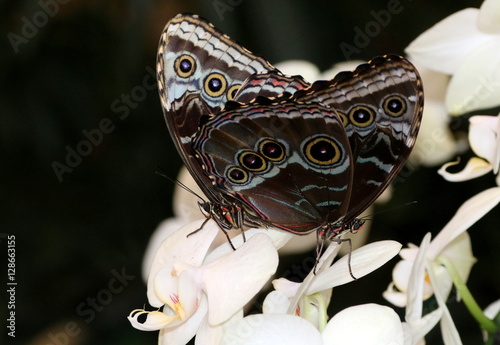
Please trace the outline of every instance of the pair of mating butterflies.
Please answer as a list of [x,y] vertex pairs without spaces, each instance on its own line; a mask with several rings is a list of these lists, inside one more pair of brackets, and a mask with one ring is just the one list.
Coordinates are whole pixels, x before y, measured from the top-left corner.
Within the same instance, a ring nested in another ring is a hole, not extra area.
[[423,93],[421,80],[414,66],[402,57],[391,55],[376,58],[350,72],[341,72],[332,80],[309,83],[299,76],[285,76],[268,62],[237,44],[206,21],[195,15],[179,14],[166,25],[160,40],[157,62],[159,89],[166,122],[173,140],[189,171],[210,201],[200,205],[206,216],[215,219],[222,229],[240,228],[244,225],[261,225],[279,228],[297,234],[305,234],[316,230],[324,238],[332,238],[347,230],[357,230],[364,221],[357,218],[386,188],[404,165],[415,142],[423,109]]

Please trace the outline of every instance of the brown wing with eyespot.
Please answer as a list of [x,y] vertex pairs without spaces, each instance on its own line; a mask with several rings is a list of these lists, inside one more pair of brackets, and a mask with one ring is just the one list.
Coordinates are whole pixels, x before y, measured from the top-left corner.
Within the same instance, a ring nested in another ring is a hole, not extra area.
[[379,57],[359,66],[353,72],[342,72],[330,81],[320,81],[313,84],[310,88],[296,93],[294,97],[297,101],[320,102],[336,110],[343,120],[344,126],[348,135],[354,162],[354,176],[349,209],[346,216],[346,222],[351,221],[367,208],[386,188],[396,177],[404,165],[414,145],[420,124],[423,110],[423,89],[421,80],[417,70],[409,61],[400,56],[389,55]]
[[218,198],[218,193],[213,187],[192,155],[191,146],[192,137],[198,130],[201,116],[218,113],[225,103],[234,96],[243,82],[252,74],[275,69],[272,65],[265,60],[256,56],[233,41],[226,35],[219,31],[210,23],[196,15],[186,14],[179,14],[167,23],[160,40],[157,58],[157,73],[160,97],[167,126],[178,151],[191,174],[208,197],[213,201]]
[[194,139],[193,146],[197,156],[206,173],[220,191],[240,201],[250,215],[262,223],[299,234],[311,232],[326,223],[335,222],[343,218],[347,209],[352,181],[352,160],[348,140],[340,119],[332,109],[317,103],[307,103],[292,101],[285,99],[274,102],[266,98],[258,97],[255,101],[247,105],[228,103],[225,110],[205,123]]

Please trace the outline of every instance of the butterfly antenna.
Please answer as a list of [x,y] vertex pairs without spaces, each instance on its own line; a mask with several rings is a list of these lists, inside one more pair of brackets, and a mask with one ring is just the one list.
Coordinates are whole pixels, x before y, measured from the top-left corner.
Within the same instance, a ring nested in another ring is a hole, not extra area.
[[198,198],[203,202],[205,202],[205,199],[188,187],[177,179],[174,179],[167,175],[162,171],[156,171],[155,173],[163,177],[177,185],[186,191],[190,193]]
[[363,217],[359,217],[359,218],[364,220],[368,220],[372,221],[373,220],[373,216],[378,215],[396,210],[397,209],[411,205],[417,203],[417,201],[411,201],[401,205],[395,206],[390,208],[379,211]]

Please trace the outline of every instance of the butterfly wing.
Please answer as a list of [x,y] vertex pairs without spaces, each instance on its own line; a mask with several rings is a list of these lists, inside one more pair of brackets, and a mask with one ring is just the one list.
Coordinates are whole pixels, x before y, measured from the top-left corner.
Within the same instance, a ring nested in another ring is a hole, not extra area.
[[297,91],[305,89],[311,85],[304,80],[302,76],[286,76],[277,70],[267,72],[254,74],[247,78],[235,96],[234,101],[241,103],[249,103],[259,96],[269,98],[275,98],[285,93],[293,94]]
[[296,233],[304,233],[309,232],[328,222],[340,219],[345,213],[350,195],[349,188],[352,182],[352,161],[348,140],[340,119],[332,108],[315,103],[302,103],[286,99],[273,101],[259,96],[254,102],[244,105],[234,102],[227,103],[225,110],[203,125],[193,141],[193,148],[206,173],[220,191],[240,201],[245,207],[247,214],[260,222]]
[[373,202],[395,178],[404,165],[414,145],[421,120],[423,108],[423,92],[422,83],[418,73],[414,66],[404,58],[392,55],[376,58],[365,64],[360,65],[353,72],[342,72],[330,81],[318,81],[308,89],[295,93],[296,101],[320,102],[336,110],[342,119],[349,140],[354,162],[354,176],[349,207],[346,217],[346,222],[353,220]]
[[208,197],[213,201],[217,194],[192,155],[191,146],[192,137],[198,130],[201,116],[207,114],[216,114],[226,102],[234,97],[243,82],[252,74],[275,69],[272,65],[263,59],[255,56],[250,52],[233,41],[226,35],[215,29],[213,25],[196,15],[180,14],[167,23],[160,40],[157,58],[157,71],[160,96],[167,126],[177,148],[190,172]]
[[[167,24],[161,38],[157,62],[159,89],[167,125],[176,146],[190,172],[212,202],[226,197],[239,200],[253,219],[297,233],[307,232],[326,223],[349,222],[373,202],[401,170],[414,144],[422,113],[423,93],[420,79],[412,64],[395,55],[377,58],[351,72],[340,73],[334,80],[317,82],[310,86],[299,77],[285,77],[265,60],[255,56],[196,15],[178,15]],[[233,99],[249,104],[235,103]]]

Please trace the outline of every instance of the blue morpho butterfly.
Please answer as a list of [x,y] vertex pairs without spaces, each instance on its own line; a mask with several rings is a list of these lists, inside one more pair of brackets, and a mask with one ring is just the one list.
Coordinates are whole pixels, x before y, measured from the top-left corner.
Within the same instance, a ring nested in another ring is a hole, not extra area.
[[365,221],[357,218],[386,188],[404,165],[414,145],[423,110],[423,92],[421,80],[415,67],[401,56],[389,55],[376,58],[350,72],[341,72],[333,79],[309,84],[299,76],[285,76],[265,60],[252,54],[196,15],[179,14],[166,25],[160,40],[157,62],[159,89],[166,122],[176,147],[189,171],[210,201],[200,204],[203,213],[216,221],[223,230],[251,225],[274,227],[298,234],[306,234],[316,230],[322,238],[331,239],[348,230],[357,230]]

